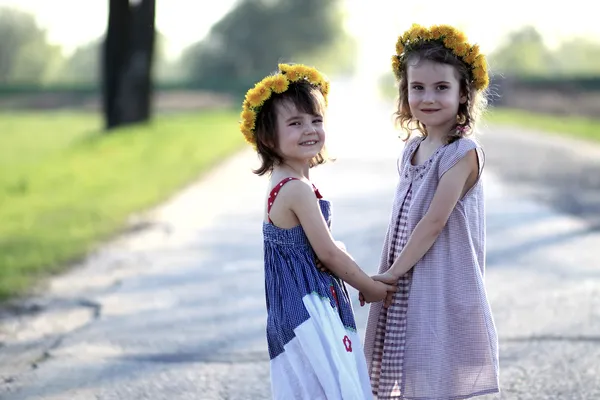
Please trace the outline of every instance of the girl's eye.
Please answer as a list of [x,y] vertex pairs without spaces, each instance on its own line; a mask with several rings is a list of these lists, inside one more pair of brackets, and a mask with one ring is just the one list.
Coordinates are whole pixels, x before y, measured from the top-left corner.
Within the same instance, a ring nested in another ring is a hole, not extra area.
[[439,85],[438,88],[438,90],[447,90],[448,88],[448,86],[446,85]]
[[314,120],[313,119],[313,123],[322,123],[323,121],[323,119],[322,118],[318,118]]
[[415,85],[411,88],[413,88],[413,90],[421,90],[424,88],[420,85]]

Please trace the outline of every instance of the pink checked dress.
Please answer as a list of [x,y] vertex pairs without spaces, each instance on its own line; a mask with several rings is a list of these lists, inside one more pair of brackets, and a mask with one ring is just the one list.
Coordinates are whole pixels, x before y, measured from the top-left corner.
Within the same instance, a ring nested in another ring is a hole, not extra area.
[[[499,391],[498,372],[498,346],[496,330],[484,285],[485,259],[485,226],[483,186],[481,178],[457,204],[443,230],[432,247],[412,269],[400,279],[393,303],[386,311],[380,303],[371,304],[365,339],[365,351],[374,395],[379,399],[449,400],[469,398]],[[480,176],[483,171],[484,153],[474,140],[464,138],[439,148],[423,165],[412,165],[411,160],[423,138],[417,136],[408,142],[399,163],[400,178],[396,193],[390,223],[384,244],[379,272],[388,270],[407,242],[416,225],[426,213],[441,177],[471,150],[476,149],[480,162]]]

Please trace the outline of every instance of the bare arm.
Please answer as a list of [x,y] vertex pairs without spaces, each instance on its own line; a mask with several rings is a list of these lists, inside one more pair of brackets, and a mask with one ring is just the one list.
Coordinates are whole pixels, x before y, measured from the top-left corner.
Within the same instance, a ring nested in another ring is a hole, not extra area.
[[324,219],[312,188],[306,183],[299,181],[287,183],[290,192],[286,194],[286,199],[289,199],[290,208],[294,213],[300,222],[306,235],[318,258],[334,274],[358,290],[367,292],[372,296],[378,297],[382,296],[379,300],[383,298],[388,287],[382,287],[364,272],[348,254],[339,248],[332,236]]
[[475,181],[478,173],[478,163],[476,150],[472,150],[442,176],[428,210],[425,215],[416,226],[406,245],[389,270],[389,274],[396,279],[402,276],[412,268],[425,254],[431,247],[445,226],[450,215],[463,194],[468,182]]

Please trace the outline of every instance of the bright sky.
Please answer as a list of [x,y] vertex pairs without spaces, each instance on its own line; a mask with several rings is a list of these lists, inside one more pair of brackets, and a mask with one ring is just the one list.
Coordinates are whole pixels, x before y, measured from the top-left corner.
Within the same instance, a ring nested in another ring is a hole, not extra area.
[[[570,0],[567,5],[560,3],[553,7],[549,3],[518,0],[507,0],[487,3],[480,0],[436,0],[407,2],[399,0],[345,0],[348,6],[348,28],[359,38],[363,54],[360,58],[361,66],[367,70],[386,70],[389,58],[392,53],[397,36],[414,22],[423,24],[446,23],[456,25],[465,30],[471,40],[479,43],[484,51],[491,51],[508,31],[527,24],[535,25],[552,46],[562,39],[577,35],[584,35],[600,41],[600,24],[596,25],[597,14],[587,0]],[[47,29],[51,41],[61,44],[68,51],[101,35],[105,31],[108,9],[108,0],[0,0],[0,6],[13,6],[33,12],[41,25]],[[157,0],[157,27],[168,39],[168,52],[173,58],[185,47],[203,38],[214,24],[235,4],[237,0],[220,0],[211,2],[210,7],[198,0]]]

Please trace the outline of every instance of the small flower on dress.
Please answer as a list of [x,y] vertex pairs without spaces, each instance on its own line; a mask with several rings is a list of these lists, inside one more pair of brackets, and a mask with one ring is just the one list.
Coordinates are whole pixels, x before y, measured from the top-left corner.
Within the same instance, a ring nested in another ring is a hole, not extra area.
[[352,344],[350,338],[346,335],[343,340],[343,342],[345,346],[347,352],[352,352]]

